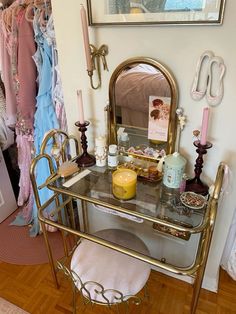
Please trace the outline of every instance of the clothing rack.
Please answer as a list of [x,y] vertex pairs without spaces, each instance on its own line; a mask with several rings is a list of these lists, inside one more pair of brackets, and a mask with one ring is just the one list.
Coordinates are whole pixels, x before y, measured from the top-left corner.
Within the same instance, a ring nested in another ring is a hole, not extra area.
[[[1,35],[4,40],[3,79],[6,89],[6,115],[8,118],[8,125],[15,126],[16,134],[16,141],[18,149],[18,163],[21,173],[19,182],[20,190],[17,204],[23,208],[13,224],[20,225],[33,224],[30,232],[32,236],[38,235],[39,229],[36,210],[35,212],[33,193],[29,175],[32,157],[37,154],[45,133],[55,128],[67,131],[67,126],[64,106],[64,102],[59,71],[55,34],[51,10],[51,0],[15,0],[13,3],[1,12]],[[42,167],[38,176],[47,175],[46,168]],[[53,148],[49,144],[48,153]],[[47,197],[50,193],[47,192],[43,197]]]

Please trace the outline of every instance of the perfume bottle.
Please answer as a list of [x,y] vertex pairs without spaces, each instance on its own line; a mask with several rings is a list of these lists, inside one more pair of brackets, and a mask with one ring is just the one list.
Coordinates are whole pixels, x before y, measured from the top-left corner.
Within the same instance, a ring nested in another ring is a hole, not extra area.
[[128,133],[124,132],[122,133],[121,134],[119,138],[119,152],[126,152],[130,146],[129,142],[129,138]]

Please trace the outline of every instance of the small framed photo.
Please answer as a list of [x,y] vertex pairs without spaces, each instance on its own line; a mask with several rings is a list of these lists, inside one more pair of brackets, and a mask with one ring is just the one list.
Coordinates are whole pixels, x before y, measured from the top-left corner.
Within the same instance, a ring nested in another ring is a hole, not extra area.
[[184,25],[193,24],[221,24],[223,20],[223,16],[226,0],[166,0],[87,0],[89,24],[93,26],[110,25],[141,25],[164,24],[180,24]]
[[157,141],[166,142],[168,138],[168,131],[170,115],[171,98],[169,97],[151,96],[149,98],[149,110],[148,131],[148,139],[151,140]]

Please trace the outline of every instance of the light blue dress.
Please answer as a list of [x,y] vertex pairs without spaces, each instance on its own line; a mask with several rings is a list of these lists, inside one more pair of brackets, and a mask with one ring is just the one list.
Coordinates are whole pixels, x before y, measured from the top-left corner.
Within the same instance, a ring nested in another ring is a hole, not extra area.
[[[34,57],[39,73],[38,82],[39,80],[39,88],[38,92],[34,125],[34,133],[35,155],[37,156],[40,152],[40,147],[44,137],[45,133],[52,129],[59,129],[59,124],[56,115],[54,105],[52,99],[52,50],[42,32],[37,25],[34,25],[35,33],[35,39],[38,45],[38,49]],[[42,159],[38,164],[36,171],[36,180],[38,186],[43,183],[50,174],[47,161]],[[32,217],[32,227],[30,231],[30,236],[36,236],[39,231],[39,224],[37,214],[37,208],[34,202]],[[41,204],[45,203],[54,193],[47,188],[43,188],[39,193]],[[51,154],[52,146],[52,142],[49,142],[46,148],[46,153]],[[52,208],[47,208],[45,214],[47,217]]]

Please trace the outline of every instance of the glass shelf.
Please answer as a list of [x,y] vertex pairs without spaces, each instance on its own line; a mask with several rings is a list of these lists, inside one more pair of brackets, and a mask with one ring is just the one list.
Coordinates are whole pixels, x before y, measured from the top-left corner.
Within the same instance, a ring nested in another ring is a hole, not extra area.
[[199,228],[203,224],[206,211],[206,207],[200,210],[193,210],[186,207],[180,203],[178,191],[174,191],[165,187],[160,182],[156,183],[137,181],[137,190],[135,198],[127,201],[117,200],[112,193],[112,171],[106,168],[100,168],[95,166],[89,169],[90,173],[69,187],[64,187],[63,184],[70,179],[64,179],[60,178],[47,186],[55,191],[85,200],[94,204],[110,208],[119,212],[134,216],[147,221],[166,225],[170,227],[175,227],[180,230],[184,231],[184,228],[191,233],[195,233],[194,228]]

